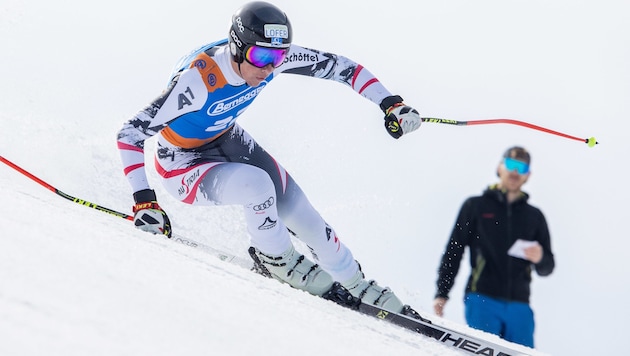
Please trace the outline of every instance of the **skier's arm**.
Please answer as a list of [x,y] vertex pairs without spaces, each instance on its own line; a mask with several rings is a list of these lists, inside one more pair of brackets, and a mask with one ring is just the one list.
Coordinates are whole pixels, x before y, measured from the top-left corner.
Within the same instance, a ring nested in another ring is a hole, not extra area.
[[123,166],[124,173],[132,187],[133,193],[145,189],[150,189],[148,182],[144,165],[145,160],[144,151],[144,141],[158,133],[161,129],[165,127],[165,123],[158,123],[154,122],[154,118],[162,105],[171,92],[177,81],[175,79],[164,92],[156,99],[126,122],[123,125],[117,136],[117,143]]
[[[206,101],[208,93],[199,73],[196,68],[184,71],[174,77],[165,91],[143,109],[126,122],[118,133],[117,139],[118,147],[123,165],[124,172],[134,192],[150,188],[148,183],[144,164],[145,160],[144,153],[144,141],[158,133],[179,116],[189,112],[199,110]],[[180,104],[184,98],[186,105]]]
[[170,238],[172,233],[170,220],[165,212],[159,205],[154,191],[150,188],[147,178],[145,167],[144,144],[145,140],[155,135],[167,126],[171,122],[181,115],[201,108],[205,102],[208,94],[196,68],[181,72],[178,76],[174,77],[165,91],[150,104],[127,121],[118,133],[117,142],[125,174],[132,187],[134,202],[133,210],[135,227],[148,232],[165,235]]
[[384,99],[392,95],[371,72],[359,64],[345,57],[332,53],[301,47],[296,45],[292,45],[284,63],[277,68],[280,73],[286,73],[302,75],[331,80],[338,82],[350,87],[357,93],[365,97],[379,106]]
[[144,141],[157,133],[167,125],[154,120],[157,113],[172,91],[177,81],[175,80],[169,86],[166,91],[150,104],[127,121],[118,133],[117,143],[123,166],[124,173],[132,187],[134,202],[133,210],[134,216],[134,226],[145,231],[157,234],[161,234],[171,237],[171,226],[169,218],[157,202],[156,194],[149,186],[145,169]]
[[418,111],[404,104],[402,97],[393,94],[367,69],[349,58],[331,53],[292,45],[284,63],[278,68],[278,72],[296,74],[331,80],[347,85],[356,92],[379,106],[385,114],[385,128],[392,137],[398,138],[419,128],[422,123]]

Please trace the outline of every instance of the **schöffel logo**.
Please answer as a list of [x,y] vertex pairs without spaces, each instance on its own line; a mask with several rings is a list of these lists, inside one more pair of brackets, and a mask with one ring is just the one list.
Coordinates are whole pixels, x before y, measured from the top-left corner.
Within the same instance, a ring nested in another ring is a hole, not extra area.
[[228,111],[233,109],[239,106],[247,103],[255,98],[265,87],[268,82],[264,81],[257,87],[252,89],[247,89],[242,92],[230,97],[214,103],[208,108],[207,113],[210,116],[216,116],[221,115]]
[[285,58],[284,62],[286,63],[291,62],[300,62],[302,61],[317,62],[319,61],[319,57],[317,54],[313,53],[303,53],[299,52],[301,53],[293,53]]

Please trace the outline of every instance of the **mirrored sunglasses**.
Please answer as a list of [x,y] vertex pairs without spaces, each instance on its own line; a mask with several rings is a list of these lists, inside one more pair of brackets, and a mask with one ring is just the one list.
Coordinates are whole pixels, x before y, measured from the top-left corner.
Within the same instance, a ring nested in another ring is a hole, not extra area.
[[516,171],[518,174],[523,175],[528,173],[529,171],[529,166],[527,163],[510,158],[504,158],[504,164],[507,170],[510,171]]
[[274,68],[282,64],[287,54],[288,50],[286,49],[269,48],[254,46],[250,46],[245,53],[245,58],[249,63],[258,68],[262,68],[270,64],[272,64]]

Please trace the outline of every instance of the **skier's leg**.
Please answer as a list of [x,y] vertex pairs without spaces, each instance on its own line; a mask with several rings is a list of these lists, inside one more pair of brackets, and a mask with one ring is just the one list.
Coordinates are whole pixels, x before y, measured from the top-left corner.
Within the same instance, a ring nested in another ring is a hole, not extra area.
[[328,225],[310,203],[300,188],[289,175],[286,191],[279,196],[278,207],[280,216],[290,230],[302,241],[307,244],[317,262],[338,281],[344,281],[355,275],[359,268],[350,250],[340,240],[332,227]]
[[212,143],[195,150],[185,150],[175,147],[164,141],[158,143],[156,158],[156,167],[168,192],[183,202],[195,205],[242,205],[248,232],[251,239],[253,256],[267,272],[271,276],[299,289],[305,290],[313,294],[322,295],[330,290],[333,284],[332,277],[320,267],[295,251],[286,227],[278,217],[276,187],[266,170],[244,162],[249,162],[248,155],[258,151],[251,149],[258,146],[239,127]]
[[[225,204],[240,204],[245,206],[245,212],[254,253],[264,266],[271,267],[270,271],[276,278],[287,279],[282,273],[291,273],[294,266],[313,266],[317,271],[322,269],[298,253],[294,254],[291,249],[292,243],[287,250],[281,251],[290,239],[286,233],[286,227],[295,232],[311,249],[319,262],[356,297],[360,297],[363,301],[383,306],[393,311],[400,311],[402,304],[392,292],[364,279],[358,265],[345,245],[340,242],[333,229],[329,227],[311,205],[299,187],[281,165],[272,157],[243,129],[236,125],[233,129],[215,141],[191,153],[165,147],[158,149],[158,156],[163,158],[161,163],[170,166],[172,170],[193,165],[215,165],[194,183],[200,190],[186,198],[187,202],[196,204],[206,202]],[[254,212],[252,207],[267,204],[269,196],[276,198],[276,202],[266,214],[263,225],[260,219],[261,215]],[[292,260],[289,266],[274,266],[276,258]],[[239,163],[248,168],[246,172],[235,173],[231,170]],[[168,179],[174,183],[170,190],[174,195],[180,180],[176,179]],[[297,261],[305,261],[309,263],[294,263],[292,259],[295,254]],[[255,170],[255,166],[266,172],[266,176]],[[240,178],[232,182],[230,177],[236,175]],[[243,193],[248,191],[247,198],[243,199]],[[269,188],[269,179],[273,188]],[[271,193],[275,188],[275,195]],[[292,281],[287,282],[295,286]]]
[[289,228],[303,241],[308,245],[316,261],[338,281],[350,291],[352,295],[367,303],[379,306],[391,311],[402,312],[403,305],[399,298],[389,289],[378,286],[374,280],[369,281],[365,280],[364,275],[351,252],[340,240],[332,227],[328,225],[310,203],[300,188],[291,177],[287,175],[287,183],[285,192],[279,195],[278,204],[280,216]]
[[259,267],[272,277],[289,284],[295,288],[305,290],[312,294],[322,295],[332,288],[333,281],[331,276],[320,267],[296,251],[290,240],[288,231],[282,220],[278,217],[276,191],[273,183],[267,172],[257,167],[241,163],[224,163],[209,171],[203,179],[199,187],[205,199],[215,204],[226,205],[242,205],[249,235],[251,240],[250,254]]

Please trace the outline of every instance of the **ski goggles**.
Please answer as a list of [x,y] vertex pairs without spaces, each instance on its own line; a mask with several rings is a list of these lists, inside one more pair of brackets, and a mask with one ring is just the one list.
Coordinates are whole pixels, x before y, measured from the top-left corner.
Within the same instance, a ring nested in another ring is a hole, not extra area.
[[528,173],[529,171],[529,165],[526,163],[521,161],[506,157],[505,159],[504,157],[504,164],[507,170],[510,171],[516,171],[518,174],[523,175]]
[[249,46],[245,52],[245,58],[247,62],[258,68],[262,68],[270,64],[275,68],[282,64],[286,57],[288,49],[268,48],[256,46]]

